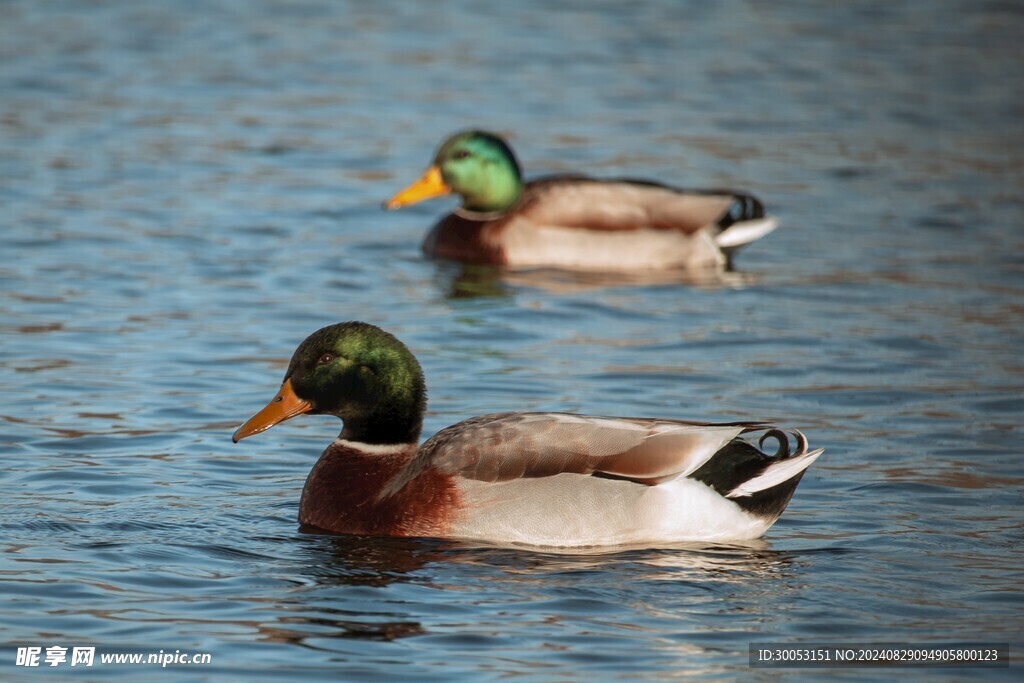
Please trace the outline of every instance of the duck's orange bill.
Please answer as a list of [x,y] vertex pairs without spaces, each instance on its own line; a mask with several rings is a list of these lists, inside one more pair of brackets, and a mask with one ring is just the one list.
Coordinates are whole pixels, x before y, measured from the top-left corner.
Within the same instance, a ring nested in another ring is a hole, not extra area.
[[310,402],[299,399],[292,388],[289,377],[283,384],[279,392],[270,403],[236,430],[233,435],[233,442],[237,443],[240,440],[249,436],[260,433],[281,422],[312,410],[312,406]]
[[450,188],[445,184],[439,168],[435,165],[430,167],[421,178],[395,195],[384,204],[385,208],[390,210],[417,203],[430,198],[447,194],[451,192]]

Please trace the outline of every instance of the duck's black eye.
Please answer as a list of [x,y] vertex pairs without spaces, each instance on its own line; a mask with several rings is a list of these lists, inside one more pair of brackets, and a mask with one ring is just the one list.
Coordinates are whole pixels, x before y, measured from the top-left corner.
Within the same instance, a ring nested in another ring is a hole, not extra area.
[[318,359],[317,364],[318,366],[328,364],[334,361],[336,357],[334,354],[329,353],[325,353]]
[[467,150],[461,149],[456,151],[452,155],[454,159],[458,160],[468,158],[472,154]]

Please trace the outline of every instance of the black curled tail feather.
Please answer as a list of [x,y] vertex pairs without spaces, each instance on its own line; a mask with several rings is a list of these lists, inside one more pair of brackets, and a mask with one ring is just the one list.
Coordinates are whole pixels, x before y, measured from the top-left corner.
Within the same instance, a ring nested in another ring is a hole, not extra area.
[[[711,189],[709,190],[697,190],[691,191],[695,194],[732,196],[734,201],[729,208],[717,221],[716,228],[719,235],[734,225],[741,222],[765,217],[765,208],[762,201],[750,193],[727,189]],[[726,269],[730,270],[734,267],[733,259],[736,251],[741,245],[721,248],[726,260]]]
[[778,444],[778,448],[772,459],[783,459],[788,458],[794,455],[806,452],[807,446],[807,441],[802,432],[794,429],[792,433],[796,441],[796,445],[795,449],[790,450],[789,439],[790,434],[778,428],[770,428],[765,430],[758,442],[759,449],[763,449],[765,440],[771,438],[777,439]]
[[763,218],[765,214],[765,209],[762,201],[752,194],[728,190],[710,191],[709,194],[723,194],[732,195],[735,200],[733,204],[718,222],[718,226],[723,231],[735,223],[748,220]]

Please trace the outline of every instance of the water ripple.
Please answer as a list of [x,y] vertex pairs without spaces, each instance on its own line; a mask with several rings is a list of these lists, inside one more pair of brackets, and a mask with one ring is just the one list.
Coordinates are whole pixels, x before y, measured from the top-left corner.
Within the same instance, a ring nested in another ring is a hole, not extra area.
[[[6,399],[0,409],[0,578],[0,634],[11,647],[54,644],[212,652],[214,663],[201,671],[168,667],[160,677],[183,680],[395,680],[696,678],[770,680],[746,665],[752,641],[1008,641],[1020,650],[1024,474],[1020,459],[1024,282],[1020,140],[1018,6],[1013,3],[787,3],[735,11],[723,5],[690,3],[508,3],[484,17],[475,4],[214,2],[193,13],[173,2],[52,5],[15,0],[0,8],[0,223],[0,367]],[[232,429],[273,395],[294,346],[316,327],[349,319],[368,319],[400,335],[421,358],[432,393],[426,432],[487,410],[544,409],[705,419],[770,419],[800,427],[829,451],[805,478],[786,514],[760,543],[551,553],[424,540],[341,538],[297,527],[301,482],[339,424],[326,416],[280,426],[257,443],[231,444]],[[442,135],[472,125],[506,131],[531,174],[586,170],[598,175],[652,177],[684,185],[747,187],[764,197],[783,227],[737,255],[737,272],[618,275],[499,269],[425,261],[418,252],[422,235],[449,200],[383,214],[379,202],[423,169]],[[93,680],[138,679],[139,669],[107,667]],[[867,670],[848,670],[846,680],[876,680]],[[986,670],[991,678],[1012,680],[1012,670]]]

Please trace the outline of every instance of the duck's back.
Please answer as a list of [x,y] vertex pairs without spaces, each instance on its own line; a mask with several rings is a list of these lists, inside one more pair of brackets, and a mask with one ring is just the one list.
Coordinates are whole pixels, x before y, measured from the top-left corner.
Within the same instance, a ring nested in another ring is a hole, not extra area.
[[651,182],[634,180],[600,180],[578,177],[539,178],[527,184],[520,206],[522,215],[539,224],[569,228],[609,232],[647,230],[665,230],[691,234],[717,223],[737,200],[733,193],[690,192]]

